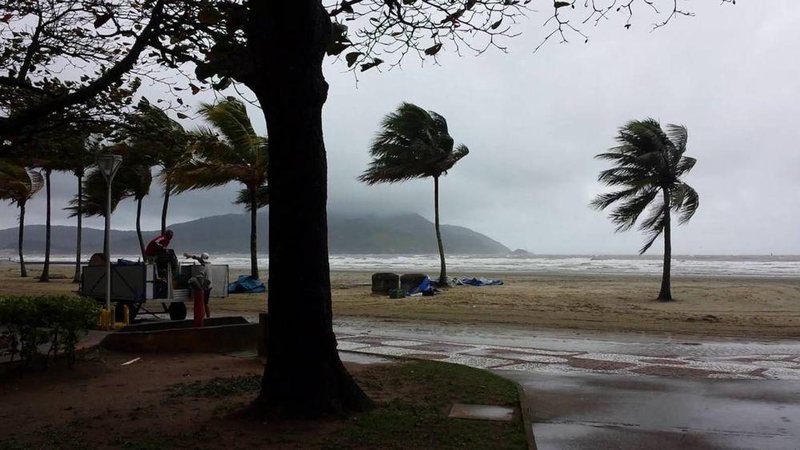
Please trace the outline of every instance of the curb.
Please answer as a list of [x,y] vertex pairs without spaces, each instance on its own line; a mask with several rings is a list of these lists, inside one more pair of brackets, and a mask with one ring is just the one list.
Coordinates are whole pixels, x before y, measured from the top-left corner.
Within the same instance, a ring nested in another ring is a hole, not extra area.
[[532,413],[532,409],[524,388],[521,384],[514,381],[517,386],[521,413],[526,436],[529,450],[537,450],[535,439],[532,428],[533,422]]

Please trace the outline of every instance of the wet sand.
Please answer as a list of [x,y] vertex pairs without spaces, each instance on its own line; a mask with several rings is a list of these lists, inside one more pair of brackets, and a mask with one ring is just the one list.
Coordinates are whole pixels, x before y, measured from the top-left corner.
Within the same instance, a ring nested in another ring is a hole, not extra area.
[[[332,276],[333,310],[336,317],[368,317],[386,319],[464,323],[505,324],[534,329],[563,329],[614,332],[643,332],[747,338],[800,338],[800,277],[788,279],[712,277],[673,278],[673,302],[663,303],[655,300],[660,284],[659,277],[621,276],[511,274],[462,274],[500,278],[506,283],[502,286],[475,287],[465,286],[453,287],[434,297],[417,297],[395,300],[370,293],[370,272],[334,272]],[[71,281],[71,266],[53,266],[52,273],[69,275],[66,279],[37,283],[38,267],[30,266],[31,278],[19,279],[18,267],[4,262],[0,267],[0,294],[70,293],[78,288]],[[266,310],[265,294],[234,295],[226,299],[212,300],[213,315],[236,314],[251,316]],[[244,271],[232,270],[231,279]]]

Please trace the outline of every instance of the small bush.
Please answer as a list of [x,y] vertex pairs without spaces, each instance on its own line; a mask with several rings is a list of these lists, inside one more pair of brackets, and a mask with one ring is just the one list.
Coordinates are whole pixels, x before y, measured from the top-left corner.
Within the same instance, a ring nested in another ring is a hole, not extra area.
[[95,300],[65,296],[40,296],[36,297],[16,296],[1,296],[0,301],[0,331],[8,347],[5,351],[10,354],[12,361],[18,356],[27,366],[38,360],[43,362],[46,368],[49,358],[61,354],[65,355],[69,366],[74,362],[76,346],[80,337],[96,324],[99,312],[99,306]]

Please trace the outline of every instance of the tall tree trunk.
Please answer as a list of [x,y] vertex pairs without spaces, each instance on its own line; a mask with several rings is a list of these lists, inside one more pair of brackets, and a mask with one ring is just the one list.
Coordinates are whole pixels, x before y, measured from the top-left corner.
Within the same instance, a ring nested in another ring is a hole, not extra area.
[[24,241],[24,226],[25,220],[26,204],[27,200],[23,200],[18,203],[20,208],[19,223],[18,246],[19,257],[20,265],[20,271],[21,277],[28,277],[24,259],[23,245]]
[[662,280],[660,292],[658,298],[661,301],[672,301],[670,271],[671,273],[671,230],[670,223],[671,219],[670,214],[670,205],[669,190],[665,187],[663,190],[664,202],[664,213],[665,217],[664,232],[664,256]]
[[75,173],[78,180],[77,207],[77,225],[76,248],[76,255],[75,270],[73,278],[73,282],[77,283],[81,281],[81,264],[82,242],[82,187],[83,172],[79,171]]
[[251,277],[258,279],[259,275],[257,256],[257,206],[256,191],[252,189],[250,190],[251,198],[250,211],[251,215],[250,246],[251,268]]
[[51,170],[46,168],[45,172],[46,194],[46,225],[45,248],[45,258],[41,275],[39,279],[40,282],[49,282],[49,264],[50,258],[51,236]]
[[165,182],[164,198],[162,207],[161,224],[161,234],[163,235],[167,228],[166,223],[169,204],[171,186],[170,186],[169,182]]
[[255,69],[247,84],[257,96],[264,111],[270,140],[270,166],[268,181],[270,188],[268,310],[267,359],[261,393],[254,406],[257,412],[264,414],[271,412],[290,416],[315,417],[368,409],[372,404],[347,371],[339,358],[332,320],[327,230],[327,164],[322,132],[322,107],[327,97],[327,86],[322,73],[322,60],[331,35],[331,22],[320,0],[264,0],[250,3],[251,18],[247,36]]
[[439,204],[439,176],[434,176],[434,197],[435,219],[435,229],[437,240],[440,259],[440,267],[439,286],[445,286],[449,285],[447,277],[446,266],[443,243],[441,235],[440,227]]
[[145,257],[145,246],[142,233],[141,226],[141,217],[143,197],[139,197],[137,200],[136,225],[137,236],[140,248],[140,252],[144,260]]

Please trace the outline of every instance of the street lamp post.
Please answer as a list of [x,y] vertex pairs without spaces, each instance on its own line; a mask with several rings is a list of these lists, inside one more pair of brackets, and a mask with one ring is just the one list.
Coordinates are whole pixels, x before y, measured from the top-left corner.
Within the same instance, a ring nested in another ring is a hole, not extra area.
[[122,156],[114,154],[103,154],[97,157],[97,164],[107,183],[107,192],[105,222],[105,238],[106,284],[106,310],[110,312],[111,294],[111,264],[110,257],[111,253],[110,249],[111,245],[110,241],[111,213],[111,207],[112,185],[113,179],[122,162]]

